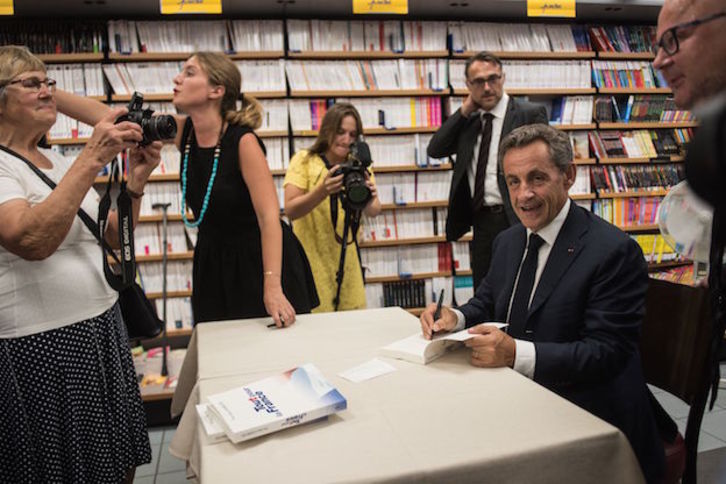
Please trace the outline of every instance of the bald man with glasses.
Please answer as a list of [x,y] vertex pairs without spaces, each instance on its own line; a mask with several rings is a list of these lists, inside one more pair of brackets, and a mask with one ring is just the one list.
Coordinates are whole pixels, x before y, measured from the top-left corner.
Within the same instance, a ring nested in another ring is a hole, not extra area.
[[668,84],[672,89],[675,102],[681,109],[691,109],[699,103],[726,90],[726,5],[723,0],[666,0],[659,15],[657,28],[656,55],[653,66],[662,72]]

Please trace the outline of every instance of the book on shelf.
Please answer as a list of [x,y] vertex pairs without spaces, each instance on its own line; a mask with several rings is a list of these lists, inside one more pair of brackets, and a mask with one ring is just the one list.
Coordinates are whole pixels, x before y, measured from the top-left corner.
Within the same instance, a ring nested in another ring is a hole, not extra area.
[[223,392],[208,396],[209,409],[223,429],[226,436],[232,443],[237,443],[319,419],[346,409],[347,401],[339,391],[329,383],[319,369],[312,364],[305,364],[276,375]]
[[[466,329],[452,333],[446,332],[434,334],[431,340],[426,339],[420,332],[392,343],[381,348],[378,353],[384,356],[419,364],[425,365],[444,355],[448,351],[461,345],[461,343],[476,336]],[[490,322],[482,324],[492,325],[500,329],[508,326],[504,323]]]

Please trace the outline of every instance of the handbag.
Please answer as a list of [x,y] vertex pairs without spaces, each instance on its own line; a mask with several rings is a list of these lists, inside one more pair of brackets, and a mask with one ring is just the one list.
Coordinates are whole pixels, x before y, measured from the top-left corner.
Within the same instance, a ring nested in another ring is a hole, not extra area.
[[[119,304],[123,319],[126,325],[129,338],[133,339],[152,338],[158,336],[162,331],[164,323],[158,316],[154,306],[148,298],[139,284],[134,280],[120,288],[112,285],[119,293]],[[100,236],[99,225],[80,207],[76,213],[97,240],[104,250],[104,266],[107,267],[107,262],[105,258],[105,252],[109,253],[116,263],[121,264],[115,253],[105,240]],[[4,146],[0,145],[1,149],[25,162],[51,189],[55,189],[56,184],[37,167],[23,156]]]

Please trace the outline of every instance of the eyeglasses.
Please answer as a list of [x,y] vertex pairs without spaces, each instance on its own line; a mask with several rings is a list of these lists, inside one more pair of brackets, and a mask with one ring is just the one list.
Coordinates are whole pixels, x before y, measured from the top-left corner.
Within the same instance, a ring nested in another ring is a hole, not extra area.
[[491,86],[498,84],[502,80],[502,75],[498,74],[494,74],[486,78],[476,78],[471,80],[467,80],[467,83],[477,88],[484,87],[487,83]]
[[678,34],[681,30],[700,25],[722,17],[726,17],[726,12],[721,12],[703,18],[675,25],[664,32],[661,37],[652,47],[653,53],[657,55],[659,49],[662,48],[667,55],[671,56],[676,54],[679,50],[679,45]]
[[55,92],[57,81],[53,79],[49,78],[44,79],[40,79],[36,77],[31,77],[23,79],[19,79],[7,82],[1,86],[3,87],[14,84],[20,84],[24,88],[34,92],[39,92],[41,88],[41,85],[45,84],[49,92]]

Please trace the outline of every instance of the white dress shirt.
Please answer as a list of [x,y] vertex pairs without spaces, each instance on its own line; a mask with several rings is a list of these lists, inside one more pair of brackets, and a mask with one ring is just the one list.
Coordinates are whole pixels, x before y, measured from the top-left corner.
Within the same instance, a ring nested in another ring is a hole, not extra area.
[[[492,134],[488,156],[485,176],[484,197],[484,204],[488,206],[493,205],[499,205],[503,203],[503,199],[498,186],[497,179],[498,149],[501,138],[503,123],[509,101],[509,96],[504,92],[502,97],[494,108],[488,112],[493,115],[492,124]],[[479,149],[482,136],[480,132],[473,148],[473,153],[472,160],[467,170],[467,174],[470,191],[473,197],[474,192]],[[482,116],[488,111],[479,110],[471,114],[474,116]]]
[[[544,241],[538,252],[538,260],[534,283],[530,297],[530,305],[552,248],[568,214],[571,203],[569,197],[560,211],[554,219],[537,233]],[[516,351],[513,369],[529,378],[533,378],[535,369],[536,353],[534,343],[529,341],[515,339]],[[457,317],[457,324],[453,331],[459,331],[465,328],[465,319],[463,313],[457,309],[452,308]],[[528,247],[525,247],[514,284],[516,286]],[[508,322],[510,315],[514,291],[512,289],[506,317]],[[532,231],[527,228],[527,241]]]

